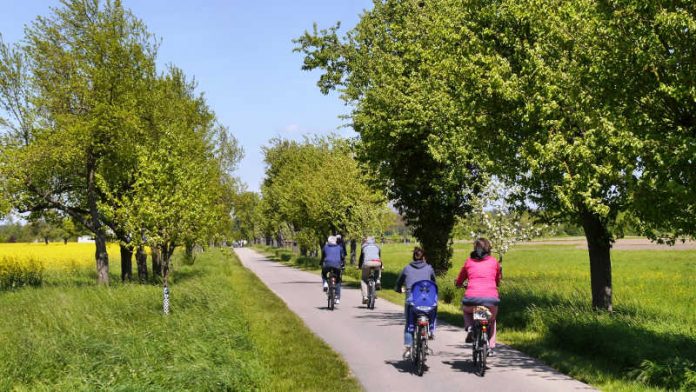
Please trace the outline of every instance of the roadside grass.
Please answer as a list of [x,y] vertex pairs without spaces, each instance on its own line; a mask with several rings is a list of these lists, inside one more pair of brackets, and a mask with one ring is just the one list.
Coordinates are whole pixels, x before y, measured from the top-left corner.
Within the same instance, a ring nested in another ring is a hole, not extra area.
[[177,390],[332,390],[345,391],[360,390],[360,386],[350,374],[347,365],[324,343],[312,334],[293,313],[227,250],[213,250],[200,254],[194,265],[179,265],[175,272],[178,277],[171,289],[172,312],[168,317],[162,314],[162,290],[160,286],[132,284],[103,287],[73,283],[68,277],[59,284],[36,288],[30,287],[0,292],[3,321],[0,325],[0,390],[143,390],[154,391]]
[[[498,330],[500,341],[540,359],[560,371],[604,390],[617,391],[696,390],[696,312],[692,309],[696,302],[696,250],[612,250],[614,311],[611,315],[591,310],[589,263],[588,252],[573,245],[529,245],[516,247],[505,256]],[[464,290],[455,289],[453,283],[470,250],[470,243],[456,244],[451,268],[446,275],[438,280],[441,303],[438,310],[439,318],[455,325],[463,325],[459,302]],[[398,304],[403,304],[403,295],[392,290],[399,272],[411,259],[412,244],[385,244],[381,250],[385,266],[380,297]],[[285,263],[319,271],[317,259],[293,257]],[[292,254],[289,250],[260,247],[271,254]],[[357,269],[348,268],[350,281],[358,282]]]

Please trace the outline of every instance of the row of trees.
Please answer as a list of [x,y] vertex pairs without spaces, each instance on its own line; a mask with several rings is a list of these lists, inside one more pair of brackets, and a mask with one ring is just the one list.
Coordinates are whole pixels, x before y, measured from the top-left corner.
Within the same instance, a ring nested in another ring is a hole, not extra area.
[[344,101],[353,106],[352,123],[361,138],[359,157],[375,173],[426,248],[440,273],[449,267],[449,238],[454,220],[472,210],[472,201],[484,188],[485,178],[496,178],[519,191],[509,197],[514,207],[533,210],[547,222],[565,222],[583,227],[589,247],[593,307],[612,310],[612,292],[610,249],[626,222],[631,222],[652,239],[671,241],[696,233],[696,55],[696,5],[691,1],[632,0],[610,1],[462,0],[375,0],[373,8],[363,14],[358,25],[341,38],[336,27],[306,33],[296,41],[305,58],[304,69],[323,69],[318,85],[323,93],[338,88]]
[[274,138],[265,149],[266,175],[261,191],[262,197],[257,202],[256,219],[258,223],[257,232],[265,237],[276,237],[281,242],[289,240],[297,243],[303,253],[322,246],[328,235],[339,234],[354,240],[370,234],[379,234],[394,223],[395,214],[387,207],[385,196],[368,185],[368,176],[360,169],[354,156],[352,143],[348,140],[331,136],[306,139],[301,142]]
[[[192,250],[195,242],[205,242],[229,229],[229,204],[236,187],[232,172],[242,153],[233,136],[217,122],[215,115],[181,70],[171,65],[162,73],[156,67],[157,42],[142,23],[117,0],[66,0],[47,17],[38,17],[25,31],[25,38],[20,44],[10,45],[0,41],[0,105],[6,115],[0,124],[4,131],[0,148],[0,186],[2,207],[41,216],[56,214],[70,219],[93,234],[96,242],[96,264],[99,283],[108,283],[109,258],[106,249],[107,234],[111,232],[120,240],[123,269],[130,279],[132,253],[137,249],[141,256],[145,254],[143,247],[150,246],[161,258],[165,283],[170,259],[175,246],[183,245]],[[138,272],[147,271],[139,265]]]

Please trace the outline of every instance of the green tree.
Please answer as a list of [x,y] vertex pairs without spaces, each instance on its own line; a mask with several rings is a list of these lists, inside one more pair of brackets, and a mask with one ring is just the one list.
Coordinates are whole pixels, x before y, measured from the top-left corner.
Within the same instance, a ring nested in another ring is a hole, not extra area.
[[261,198],[258,193],[247,191],[243,191],[235,195],[233,204],[234,208],[233,213],[233,220],[234,238],[239,240],[243,239],[252,242],[261,235],[261,227],[258,218],[258,212]]
[[176,246],[198,243],[205,243],[222,230],[220,226],[230,227],[231,196],[233,179],[231,173],[242,154],[235,139],[226,128],[217,126],[214,114],[207,106],[203,97],[195,94],[195,84],[187,81],[182,71],[172,67],[169,72],[157,81],[150,96],[152,100],[147,139],[136,146],[137,162],[133,186],[124,194],[112,202],[119,207],[111,210],[112,218],[125,227],[126,232],[143,234],[133,237],[134,244],[141,246],[146,244],[153,248],[153,258],[161,263],[161,271],[152,271],[161,274],[166,286],[168,282],[171,257]]
[[[403,177],[430,185],[452,197],[475,196],[477,189],[473,174],[478,169],[495,174],[504,181],[521,186],[516,203],[534,206],[546,221],[575,223],[583,228],[588,243],[593,307],[612,309],[611,245],[621,235],[626,217],[639,216],[652,238],[693,233],[694,214],[674,214],[674,210],[694,209],[694,83],[693,61],[694,7],[690,2],[632,1],[503,1],[455,0],[399,1],[384,0],[374,2],[374,9],[363,14],[357,27],[340,39],[335,28],[307,33],[298,40],[299,49],[306,54],[304,68],[325,70],[318,83],[323,92],[339,87],[345,100],[355,106],[351,117],[364,145],[361,157],[372,164],[386,182],[392,181],[390,199],[411,200],[393,191]],[[437,193],[413,192],[416,203],[431,203]],[[443,205],[442,214],[457,216],[467,211]],[[397,161],[398,156],[413,156],[417,151],[424,160]],[[450,164],[460,172],[443,170],[428,162]],[[424,175],[418,176],[409,167],[417,162]],[[465,185],[458,189],[447,184]]]
[[338,26],[325,30],[307,32],[297,40],[297,50],[305,54],[303,70],[324,69],[318,85],[324,94],[335,88],[340,89],[342,99],[353,106],[351,117],[353,129],[360,134],[358,157],[375,173],[376,185],[384,189],[425,249],[429,260],[440,274],[446,272],[451,265],[451,233],[457,218],[469,213],[471,196],[476,194],[481,180],[479,173],[481,163],[462,135],[471,124],[461,121],[459,117],[475,116],[452,101],[449,92],[462,88],[461,82],[450,84],[447,66],[452,68],[450,55],[433,40],[433,15],[423,11],[419,1],[374,1],[374,7],[362,15],[358,25],[343,38],[337,36]]
[[385,201],[383,195],[368,186],[368,180],[353,157],[351,145],[347,141],[334,137],[322,138],[318,137],[312,140],[306,139],[302,142],[279,139],[271,140],[270,146],[264,148],[267,167],[262,190],[263,196],[261,206],[269,226],[276,232],[285,227],[304,251],[321,246],[329,234],[358,235],[364,230],[375,230],[380,216],[386,209]]
[[154,54],[156,46],[143,24],[121,5],[120,1],[66,0],[47,17],[39,17],[26,29],[25,46],[15,50],[3,49],[1,73],[3,102],[11,117],[3,122],[9,131],[2,147],[3,191],[11,197],[13,206],[20,211],[60,210],[95,234],[97,275],[100,283],[108,284],[108,255],[106,249],[106,219],[100,206],[104,195],[112,193],[128,179],[133,160],[131,143],[141,135],[142,97],[147,95],[147,82],[154,74]]

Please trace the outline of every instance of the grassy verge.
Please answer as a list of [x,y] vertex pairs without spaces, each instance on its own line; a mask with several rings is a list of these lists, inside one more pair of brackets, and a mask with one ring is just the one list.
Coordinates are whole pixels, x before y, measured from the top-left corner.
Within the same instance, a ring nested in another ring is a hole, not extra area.
[[0,307],[4,316],[0,328],[0,390],[269,390],[360,390],[357,381],[350,376],[348,368],[333,351],[311,333],[293,313],[228,252],[213,250],[199,256],[195,265],[178,267],[176,283],[172,288],[172,315],[161,315],[161,287],[146,285],[120,285],[110,288],[67,284],[0,292]]
[[[590,303],[589,259],[586,251],[571,245],[527,245],[515,248],[505,257],[499,321],[499,337],[501,341],[542,360],[561,371],[604,390],[615,391],[696,390],[696,313],[692,310],[696,300],[696,250],[616,250],[612,251],[615,311],[612,315],[592,311]],[[456,244],[452,270],[439,280],[440,298],[439,317],[456,325],[462,324],[458,302],[463,292],[454,288],[452,283],[470,251],[470,244]],[[403,303],[403,295],[390,291],[400,271],[410,260],[412,245],[386,244],[382,251],[385,267],[381,297],[399,304]],[[289,251],[260,248],[303,268],[318,270],[317,261],[292,255]],[[357,281],[357,273],[348,268],[352,280]]]

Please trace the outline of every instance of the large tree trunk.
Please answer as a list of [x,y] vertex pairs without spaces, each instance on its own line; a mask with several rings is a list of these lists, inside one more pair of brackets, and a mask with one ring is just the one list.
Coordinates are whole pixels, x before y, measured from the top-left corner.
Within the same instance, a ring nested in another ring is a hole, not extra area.
[[122,282],[128,281],[132,281],[132,267],[133,245],[128,245],[120,244],[121,264],[121,276]]
[[611,267],[610,251],[612,244],[612,239],[605,224],[598,215],[588,212],[582,212],[582,223],[587,241],[588,245],[590,261],[592,304],[593,308],[603,310],[612,311],[612,290]]
[[148,278],[147,267],[147,254],[145,251],[144,246],[140,245],[137,249],[136,256],[136,261],[138,273],[138,278],[141,283],[146,282]]
[[96,250],[95,254],[98,279],[98,283],[108,285],[109,281],[109,275],[108,277],[109,267],[109,263],[106,242],[106,236],[100,228],[95,234],[95,242]]
[[351,252],[350,261],[351,265],[354,265],[356,262],[356,258],[357,240],[355,239],[351,239],[350,242],[350,248]]
[[174,247],[170,245],[163,245],[161,251],[161,258],[160,256],[162,271],[161,277],[162,276],[165,287],[168,287],[169,280],[170,266],[170,260],[174,250]]
[[109,263],[106,245],[106,235],[104,231],[103,225],[100,219],[98,209],[95,179],[96,175],[96,165],[94,159],[90,158],[87,164],[88,181],[87,198],[87,203],[89,210],[91,224],[95,237],[96,252],[95,253],[98,283],[108,285],[109,281]]
[[153,277],[158,276],[162,277],[162,271],[161,254],[159,248],[160,247],[151,247],[152,270]]

